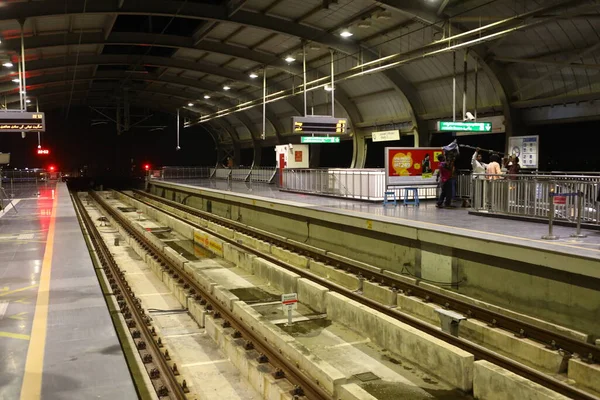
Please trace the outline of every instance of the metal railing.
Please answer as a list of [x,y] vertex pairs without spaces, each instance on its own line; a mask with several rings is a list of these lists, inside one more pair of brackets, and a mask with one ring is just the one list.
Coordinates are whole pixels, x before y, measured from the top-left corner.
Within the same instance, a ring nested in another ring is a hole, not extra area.
[[159,179],[201,179],[210,177],[210,167],[187,167],[171,166],[167,166],[158,171],[161,173]]
[[[397,199],[403,199],[405,194],[404,187],[400,186],[386,188],[385,181],[385,169],[284,169],[283,174],[281,189],[296,192],[372,201],[383,201],[385,191],[395,191]],[[436,198],[436,185],[422,185],[417,187],[420,199]],[[413,185],[407,184],[407,186],[416,187]]]
[[165,180],[207,179],[211,178],[215,179],[257,182],[272,183],[276,173],[276,167],[233,168],[190,167],[180,167],[168,166],[158,170],[151,171],[148,176],[152,179]]
[[256,182],[273,183],[277,172],[277,169],[274,167],[253,167],[249,177],[249,182]]
[[[582,200],[581,217],[581,222],[587,224],[600,225],[600,204],[597,200],[600,187],[600,176],[568,175],[537,175],[496,175],[490,176],[472,175],[472,201],[471,206],[478,211],[485,211],[493,214],[530,217],[544,219],[548,219],[551,208],[552,197],[563,194],[567,195],[564,204],[554,204],[554,219],[560,221],[566,221],[575,223],[578,217],[578,201]],[[579,195],[573,197],[574,193]]]

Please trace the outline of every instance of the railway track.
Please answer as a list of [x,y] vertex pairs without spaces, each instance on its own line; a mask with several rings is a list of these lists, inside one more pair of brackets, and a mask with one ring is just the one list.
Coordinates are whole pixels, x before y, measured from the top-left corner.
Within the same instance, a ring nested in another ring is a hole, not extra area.
[[[520,337],[532,339],[545,345],[550,348],[572,354],[578,354],[582,359],[592,363],[600,360],[600,351],[597,347],[494,312],[394,278],[333,258],[299,243],[291,243],[277,236],[255,230],[243,224],[141,191],[134,191],[133,198],[151,207],[191,225],[200,230],[207,231],[207,229],[175,214],[161,209],[147,200],[151,200],[177,209],[194,216],[205,219],[228,228],[270,243],[365,278],[402,291],[406,294],[419,297],[426,301],[443,305],[445,308],[459,312],[472,319],[483,321],[492,326],[505,329]],[[293,266],[274,257],[270,254],[261,252],[211,230],[211,234],[248,252],[256,255],[314,281],[327,288],[370,307],[473,354],[476,359],[484,359],[521,376],[574,399],[591,400],[599,400],[599,398],[538,371],[469,341],[453,336],[415,318],[362,296],[350,290],[311,273],[304,269]]]
[[208,293],[182,269],[170,260],[143,235],[134,229],[129,221],[113,209],[99,196],[94,192],[90,192],[90,195],[102,209],[132,237],[146,251],[176,280],[182,285],[189,290],[189,294],[202,304],[212,313],[213,318],[223,320],[222,326],[233,328],[235,337],[244,339],[246,350],[256,349],[261,355],[258,362],[271,364],[275,370],[274,377],[279,378],[285,378],[295,386],[291,394],[299,398],[303,396],[312,400],[330,400],[334,397],[308,376],[293,363],[280,354],[278,350],[271,347],[271,345],[253,331],[252,327],[246,325],[241,321],[227,308],[222,306],[212,294]]
[[177,379],[172,368],[168,365],[168,357],[161,352],[160,338],[156,336],[149,317],[141,306],[140,300],[136,298],[123,274],[105,243],[91,218],[88,214],[79,197],[75,193],[72,197],[82,223],[89,235],[90,241],[95,250],[111,289],[117,300],[121,312],[126,322],[129,331],[150,378],[153,386],[159,398],[165,400],[186,400],[185,392],[187,389],[184,380],[181,385]]

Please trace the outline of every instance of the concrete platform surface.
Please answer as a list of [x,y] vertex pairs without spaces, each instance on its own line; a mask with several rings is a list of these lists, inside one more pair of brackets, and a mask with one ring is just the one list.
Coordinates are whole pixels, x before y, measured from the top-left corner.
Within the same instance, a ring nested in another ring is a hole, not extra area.
[[261,183],[229,182],[221,180],[200,179],[170,180],[166,182],[240,194],[295,203],[314,209],[350,215],[362,215],[373,219],[400,224],[413,225],[414,223],[434,229],[498,241],[517,244],[552,251],[600,259],[600,231],[582,230],[588,237],[584,239],[574,239],[569,237],[576,229],[559,225],[554,227],[554,234],[561,237],[559,241],[545,241],[540,238],[549,232],[546,224],[485,217],[469,214],[467,208],[437,209],[434,201],[423,201],[419,207],[407,206],[391,206],[383,207],[381,203],[377,203],[279,191],[276,185]]
[[32,199],[29,188],[23,192],[24,198],[14,200],[15,207],[0,213],[0,399],[78,399],[89,398],[134,399],[138,397],[88,252],[66,184],[45,184],[39,195]]

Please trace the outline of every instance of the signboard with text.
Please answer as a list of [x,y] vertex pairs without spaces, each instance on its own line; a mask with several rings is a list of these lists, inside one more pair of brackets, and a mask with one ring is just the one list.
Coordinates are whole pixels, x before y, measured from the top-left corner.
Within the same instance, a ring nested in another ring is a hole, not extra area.
[[302,136],[301,139],[301,143],[306,144],[323,144],[340,143],[340,137],[333,137],[313,136]]
[[509,154],[518,156],[520,165],[522,168],[537,169],[539,161],[539,136],[531,136],[509,137]]
[[45,132],[45,114],[42,112],[29,112],[7,111],[0,111],[0,132]]
[[438,121],[437,126],[437,130],[441,132],[475,132],[488,133],[492,131],[492,123],[490,122],[449,121]]
[[372,132],[372,138],[373,142],[389,141],[400,140],[400,131],[398,130],[390,130],[388,131],[382,131]]
[[49,155],[50,153],[49,149],[44,149],[38,148],[37,150],[37,154],[40,155]]
[[442,148],[409,148],[387,147],[385,151],[386,186],[398,186],[412,184],[435,184],[435,180],[434,173],[437,169],[439,164],[437,160],[438,155],[443,153]]
[[282,294],[281,300],[284,312],[290,310],[296,310],[298,301],[297,293],[292,293],[288,294]]

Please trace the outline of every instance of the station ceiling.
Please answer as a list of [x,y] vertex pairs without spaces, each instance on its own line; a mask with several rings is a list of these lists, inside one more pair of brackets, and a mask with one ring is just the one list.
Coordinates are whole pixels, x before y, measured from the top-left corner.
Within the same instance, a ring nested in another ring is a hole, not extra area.
[[[21,25],[24,33],[28,96],[36,96],[42,111],[81,106],[108,108],[124,103],[171,112],[184,108],[189,119],[210,118],[206,125],[224,142],[250,142],[259,138],[262,128],[262,107],[243,107],[246,102],[263,98],[262,75],[265,70],[269,95],[290,89],[297,94],[266,105],[267,135],[275,140],[290,130],[290,116],[303,114],[302,83],[302,56],[305,48],[309,82],[330,75],[332,51],[335,76],[336,116],[348,117],[355,131],[369,131],[390,127],[407,131],[426,130],[429,121],[452,117],[453,74],[457,73],[457,112],[462,119],[462,92],[466,81],[468,110],[482,116],[503,115],[507,131],[516,130],[517,125],[599,118],[600,109],[594,101],[600,98],[600,65],[597,59],[600,52],[600,0],[164,0],[15,0],[0,3],[0,60],[10,58],[16,65],[12,68],[0,68],[0,103],[18,108],[18,85],[13,82],[21,46]],[[309,113],[330,114],[328,92],[321,87],[307,93]],[[237,107],[239,112],[222,112]],[[341,36],[347,30],[352,36]]]

